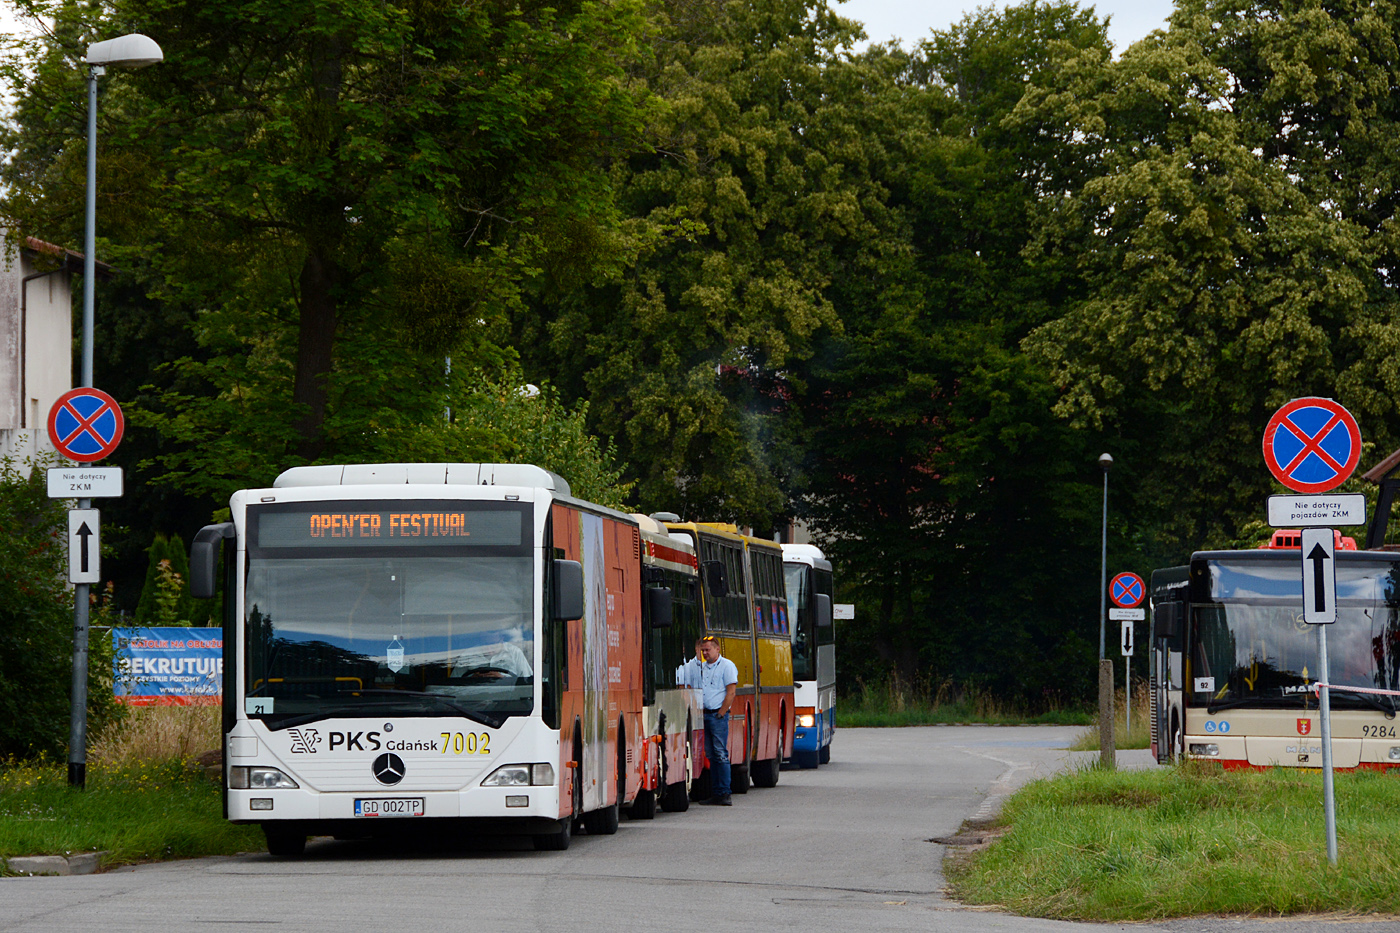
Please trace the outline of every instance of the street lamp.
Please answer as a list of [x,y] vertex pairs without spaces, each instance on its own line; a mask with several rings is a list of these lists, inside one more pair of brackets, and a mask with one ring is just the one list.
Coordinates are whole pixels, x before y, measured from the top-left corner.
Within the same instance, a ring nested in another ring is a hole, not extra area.
[[1105,660],[1105,632],[1107,577],[1106,573],[1108,473],[1114,461],[1110,454],[1104,453],[1097,459],[1103,471],[1102,545],[1101,552],[1101,585],[1100,589],[1101,603],[1100,607],[1099,660]]
[[1114,699],[1112,663],[1105,660],[1105,630],[1107,579],[1106,565],[1107,543],[1107,507],[1108,473],[1114,459],[1107,452],[1097,458],[1104,475],[1101,564],[1099,654],[1098,667],[1100,766],[1112,769],[1115,765],[1115,742],[1113,732],[1113,719]]
[[[155,41],[141,34],[130,34],[88,45],[86,60],[89,67],[87,83],[88,95],[85,240],[84,245],[82,358],[80,379],[82,387],[93,388],[93,348],[95,268],[97,79],[106,73],[106,67],[141,68],[163,61],[163,53]],[[86,711],[88,660],[89,584],[75,584],[73,671],[71,692],[68,779],[70,786],[85,788],[86,754]],[[79,499],[79,509],[91,508],[91,499]]]

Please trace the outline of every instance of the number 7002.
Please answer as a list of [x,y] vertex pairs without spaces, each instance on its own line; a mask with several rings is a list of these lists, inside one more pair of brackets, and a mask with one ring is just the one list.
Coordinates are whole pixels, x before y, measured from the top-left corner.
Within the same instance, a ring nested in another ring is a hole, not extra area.
[[489,754],[489,743],[490,735],[486,733],[459,733],[440,733],[443,744],[442,753],[447,755],[450,751],[455,755],[468,754]]

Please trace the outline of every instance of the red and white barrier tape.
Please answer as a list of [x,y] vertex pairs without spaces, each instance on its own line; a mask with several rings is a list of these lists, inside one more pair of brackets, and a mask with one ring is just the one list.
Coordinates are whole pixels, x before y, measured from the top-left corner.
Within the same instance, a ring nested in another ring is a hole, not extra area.
[[1395,696],[1400,696],[1400,691],[1369,688],[1330,684],[1320,683],[1315,683],[1311,685],[1311,692],[1316,694],[1320,692],[1320,687],[1326,687],[1330,690],[1335,690],[1365,694]]

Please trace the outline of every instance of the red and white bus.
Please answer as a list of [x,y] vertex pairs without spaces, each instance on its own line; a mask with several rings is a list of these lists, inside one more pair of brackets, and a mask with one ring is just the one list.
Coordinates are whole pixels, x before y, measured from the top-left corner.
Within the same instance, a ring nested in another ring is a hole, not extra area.
[[[1227,768],[1320,767],[1322,755],[1317,689],[1319,677],[1316,630],[1304,620],[1299,532],[1279,531],[1270,546],[1259,550],[1204,551],[1193,554],[1188,565],[1154,571],[1151,586],[1151,657],[1152,745],[1159,762],[1184,758],[1217,761]],[[1360,550],[1339,535],[1336,556],[1337,617],[1327,631],[1333,763],[1339,769],[1400,767],[1400,727],[1396,715],[1400,676],[1400,552]]]
[[[270,488],[238,491],[230,500],[231,522],[204,527],[192,547],[191,586],[196,597],[212,597],[224,542],[225,646],[223,709],[226,815],[235,822],[261,824],[273,855],[300,854],[308,834],[364,835],[391,821],[443,821],[465,830],[528,833],[540,849],[566,848],[577,823],[593,834],[616,832],[620,808],[636,806],[652,775],[672,776],[684,769],[684,740],[666,745],[665,766],[648,771],[648,736],[670,736],[680,709],[664,696],[648,724],[644,622],[664,627],[674,615],[673,588],[646,580],[638,519],[573,497],[563,479],[536,466],[501,464],[372,464],[303,467],[285,471]],[[682,573],[684,547],[645,566]]]

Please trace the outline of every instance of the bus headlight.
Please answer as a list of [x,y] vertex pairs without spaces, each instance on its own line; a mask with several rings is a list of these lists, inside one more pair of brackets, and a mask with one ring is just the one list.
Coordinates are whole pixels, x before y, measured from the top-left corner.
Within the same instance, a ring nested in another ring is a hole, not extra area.
[[797,726],[805,728],[814,727],[816,719],[813,714],[803,714],[796,717],[796,722]]
[[481,782],[482,786],[552,786],[555,782],[554,768],[548,763],[535,763],[533,764],[520,764],[504,765],[496,769]]
[[1189,753],[1193,755],[1210,756],[1219,756],[1219,747],[1215,744],[1190,743],[1189,748]]
[[230,768],[229,784],[231,789],[295,789],[300,786],[290,777],[276,768],[257,766],[235,766]]

